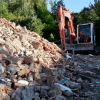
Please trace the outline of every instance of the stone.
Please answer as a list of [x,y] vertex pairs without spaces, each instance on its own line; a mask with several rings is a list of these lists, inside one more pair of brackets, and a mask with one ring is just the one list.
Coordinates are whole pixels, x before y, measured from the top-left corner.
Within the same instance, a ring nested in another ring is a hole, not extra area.
[[56,91],[55,90],[51,90],[48,92],[48,96],[52,97],[56,97]]
[[51,89],[54,90],[55,90],[57,96],[58,95],[62,95],[62,94],[61,90],[60,85],[55,83],[55,84],[52,85]]
[[17,88],[15,92],[21,97],[22,95],[22,91],[25,89],[22,87],[18,87],[20,88]]
[[40,94],[41,99],[42,98],[47,97],[47,91],[46,91],[43,89],[41,89]]
[[83,81],[80,77],[77,81],[78,83],[82,83]]
[[34,92],[35,91],[33,91],[35,86],[25,86],[25,88],[22,92],[22,100],[30,100],[34,99],[34,94],[33,96]]
[[56,96],[52,97],[51,97],[47,100],[55,100]]
[[3,85],[5,84],[0,84],[0,91],[2,91],[6,92],[7,90],[7,86]]
[[24,80],[21,80],[17,81],[17,83],[25,85],[28,85],[30,83],[28,81]]
[[40,100],[39,93],[35,93],[34,95],[34,99],[36,100]]
[[67,99],[63,96],[61,96],[57,95],[55,100],[65,100]]
[[8,49],[4,46],[0,46],[0,54],[5,54],[7,57],[9,54],[9,53]]
[[77,66],[79,64],[76,62],[74,62],[74,65]]
[[55,85],[59,86],[64,95],[68,96],[72,96],[73,94],[73,93],[70,88],[65,86],[58,83],[55,83]]
[[67,84],[68,87],[70,84],[70,79],[66,77],[60,81],[59,80],[59,84],[63,84],[61,85],[66,84]]
[[41,86],[41,89],[48,91],[50,90],[50,86]]
[[47,79],[47,75],[45,73],[41,73],[40,75],[41,79],[41,81],[46,81]]
[[30,70],[28,69],[22,69],[22,70],[18,72],[18,76],[21,76],[26,75],[27,76],[29,74]]
[[21,97],[15,92],[14,92],[11,97],[12,97],[13,100],[21,100]]
[[53,83],[53,76],[49,75],[47,78],[47,84],[51,86]]
[[29,75],[28,78],[29,83],[30,82],[33,81],[33,75]]
[[10,97],[14,92],[16,90],[12,89],[14,90],[9,90],[8,88],[7,93]]
[[9,95],[4,92],[1,92],[0,95],[0,100],[11,100]]

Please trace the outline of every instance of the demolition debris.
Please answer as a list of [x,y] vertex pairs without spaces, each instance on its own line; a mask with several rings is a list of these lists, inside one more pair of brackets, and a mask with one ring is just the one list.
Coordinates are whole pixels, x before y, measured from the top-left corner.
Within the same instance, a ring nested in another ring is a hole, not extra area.
[[10,22],[3,18],[4,19],[0,19],[0,100],[86,100],[99,100],[100,98],[99,96],[100,92],[100,56],[90,55],[92,54],[86,55],[72,55],[65,51],[62,51],[57,45],[53,43],[48,41],[34,32],[32,32],[26,29],[26,27],[21,27],[20,25],[16,26],[15,23]]

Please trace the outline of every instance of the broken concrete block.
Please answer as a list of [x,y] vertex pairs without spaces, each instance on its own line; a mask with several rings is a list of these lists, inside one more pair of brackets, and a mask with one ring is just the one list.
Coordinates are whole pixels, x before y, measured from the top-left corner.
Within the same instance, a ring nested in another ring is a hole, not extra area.
[[25,89],[22,87],[20,87],[16,89],[15,91],[21,98],[22,94],[22,91]]
[[40,42],[36,42],[34,41],[32,42],[33,48],[38,49],[41,44]]
[[31,81],[33,81],[33,75],[29,75],[28,78],[29,83]]
[[27,85],[29,84],[29,82],[25,80],[20,80],[18,81],[17,82],[17,83]]
[[34,95],[34,99],[36,100],[40,100],[39,93],[35,93]]
[[48,92],[48,96],[51,97],[56,97],[56,90],[51,90]]
[[46,81],[47,79],[47,75],[45,73],[41,73],[40,75],[41,79],[41,81]]
[[23,69],[20,71],[18,71],[18,76],[21,76],[26,75],[27,76],[29,74],[30,70],[28,69]]
[[40,81],[41,78],[39,73],[38,70],[35,74],[34,79],[37,80],[39,79]]
[[22,100],[30,100],[34,99],[34,94],[33,96],[34,92],[35,91],[33,91],[35,86],[25,86],[25,88],[22,92]]
[[56,95],[62,95],[62,94],[61,90],[60,85],[55,83],[55,84],[52,85],[51,89],[56,91]]
[[0,54],[0,58],[5,58],[8,57],[4,54]]
[[11,100],[9,95],[4,92],[1,92],[0,95],[0,100]]
[[41,86],[41,89],[48,91],[50,90],[50,86]]
[[11,97],[12,97],[13,100],[21,100],[21,97],[15,92],[14,92]]
[[3,85],[5,84],[0,84],[0,91],[2,91],[6,92],[7,90],[7,86]]
[[29,64],[28,65],[32,63],[33,61],[31,57],[25,57],[25,64]]
[[19,58],[17,62],[16,62],[18,66],[22,66],[21,65],[24,60],[25,59]]
[[8,49],[4,46],[0,46],[0,54],[5,54],[7,57],[9,54],[9,53]]
[[79,64],[76,62],[74,62],[74,65],[77,66]]
[[73,94],[73,93],[70,88],[67,87],[58,83],[56,83],[54,84],[60,86],[60,88],[64,95],[68,96],[72,96]]
[[80,77],[77,81],[78,83],[82,83],[83,81]]
[[8,88],[7,93],[10,97],[14,92],[16,90],[12,89],[14,90],[9,90]]
[[61,96],[57,95],[55,100],[65,100],[67,99],[63,96]]
[[47,84],[51,86],[53,83],[53,76],[49,75],[47,78]]
[[47,96],[47,91],[46,91],[42,89],[41,89],[40,93],[40,97],[43,98]]
[[60,81],[59,80],[59,84],[63,84],[62,85],[66,83],[68,87],[70,84],[70,79],[66,77]]
[[93,57],[93,55],[91,54],[88,55],[91,57]]

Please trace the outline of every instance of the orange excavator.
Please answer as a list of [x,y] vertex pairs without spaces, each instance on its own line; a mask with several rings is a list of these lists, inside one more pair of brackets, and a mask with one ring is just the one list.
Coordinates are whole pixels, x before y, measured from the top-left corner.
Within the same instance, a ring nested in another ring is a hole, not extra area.
[[64,49],[66,48],[65,41],[65,35],[64,31],[65,27],[65,22],[66,20],[67,24],[69,35],[70,43],[73,43],[73,41],[75,38],[76,37],[74,32],[73,21],[74,17],[73,16],[70,12],[70,11],[60,5],[59,4],[57,8],[58,10],[58,17],[59,31],[62,45],[63,50]]
[[[68,50],[72,50],[73,54],[74,54],[75,51],[93,51],[94,53],[94,50],[97,55],[99,51],[100,54],[100,50],[97,45],[96,40],[95,28],[94,24],[90,22],[91,23],[79,24],[77,26],[77,30],[76,28],[77,32],[75,36],[75,32],[73,24],[73,20],[74,18],[73,16],[68,9],[65,8],[60,5],[59,4],[57,8],[58,10],[58,19],[59,31],[61,40],[62,48],[63,50],[67,49]],[[69,37],[65,38],[65,22],[66,20],[68,30],[67,32],[69,33]],[[70,44],[65,42],[66,38],[69,42],[70,40]]]

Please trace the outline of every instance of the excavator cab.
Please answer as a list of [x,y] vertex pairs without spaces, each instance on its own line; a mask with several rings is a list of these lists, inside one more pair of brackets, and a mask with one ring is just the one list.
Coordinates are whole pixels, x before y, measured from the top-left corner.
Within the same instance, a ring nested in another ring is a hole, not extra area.
[[94,28],[95,30],[94,24],[92,23],[88,23],[84,24],[78,24],[77,27],[77,44],[81,44],[92,43],[96,44],[95,33]]
[[77,29],[78,33],[77,31],[78,38],[78,42],[81,43],[89,43],[93,41],[91,41],[93,36],[92,29],[92,23],[88,23],[86,24],[80,24],[77,26],[78,30]]

